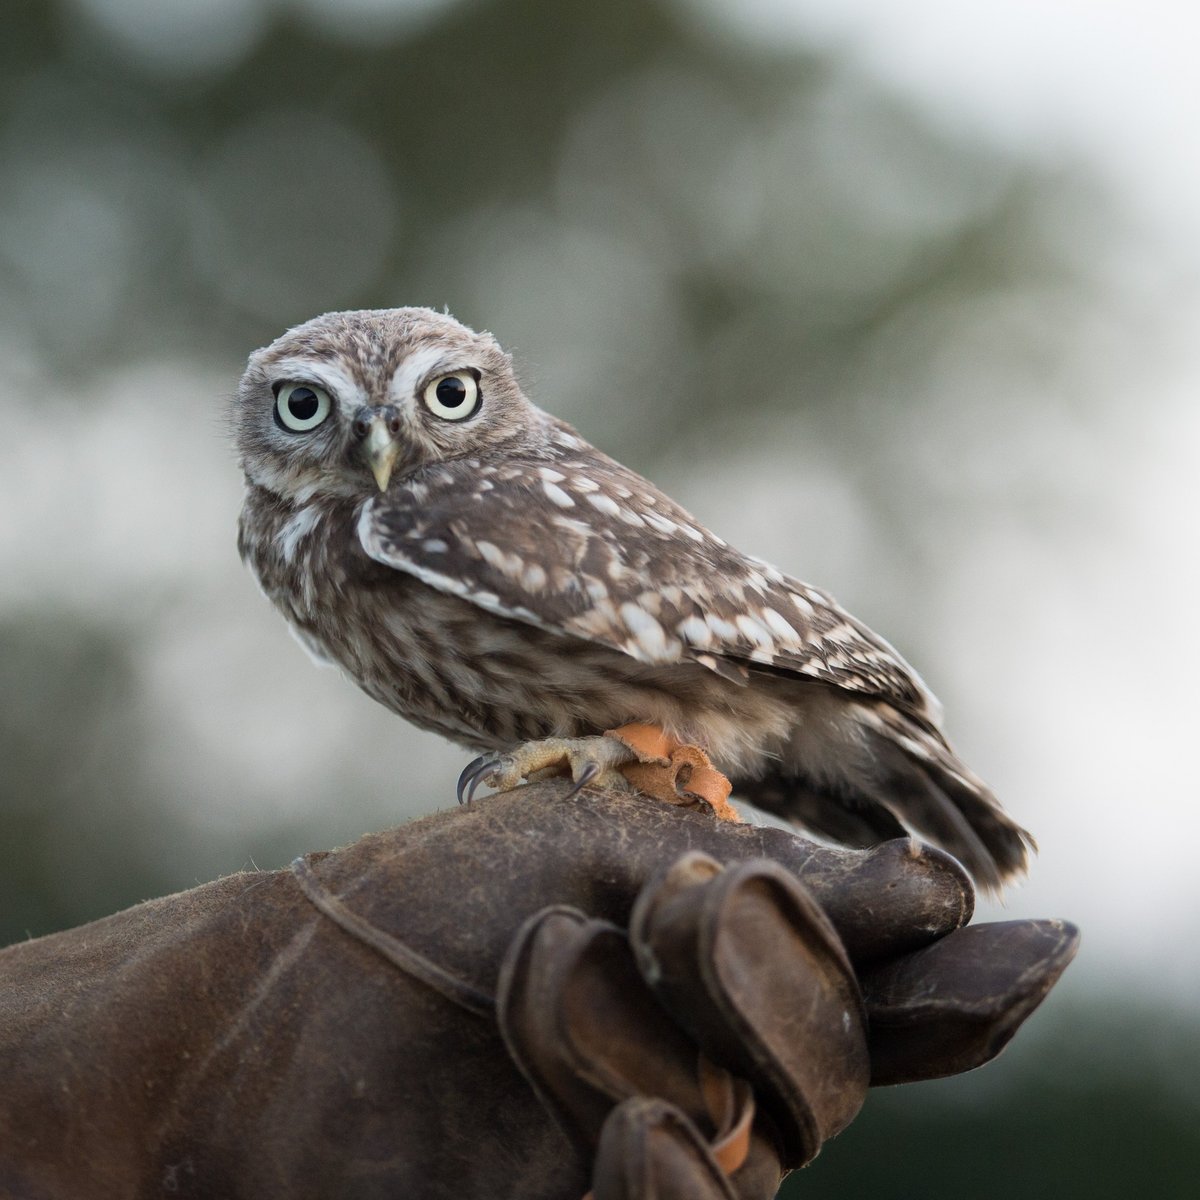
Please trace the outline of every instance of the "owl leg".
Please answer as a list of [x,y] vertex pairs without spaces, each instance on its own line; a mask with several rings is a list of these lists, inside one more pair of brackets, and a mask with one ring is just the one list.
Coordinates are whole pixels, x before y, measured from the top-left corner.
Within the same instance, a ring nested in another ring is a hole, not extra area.
[[576,785],[571,794],[589,783],[636,791],[675,805],[692,806],[704,802],[722,819],[739,820],[727,799],[732,786],[713,766],[701,748],[681,743],[656,725],[629,724],[596,736],[570,739],[552,738],[524,743],[508,754],[496,757],[485,756],[470,763],[459,779],[458,798],[470,800],[481,782],[500,791],[514,787],[523,780],[569,773]]
[[[507,790],[526,780],[568,774],[579,787],[593,782],[600,786],[627,788],[627,783],[619,768],[637,760],[636,752],[617,739],[604,736],[577,738],[549,738],[523,743],[507,754],[496,757],[481,765],[474,779],[498,790]],[[468,784],[468,799],[472,789]]]

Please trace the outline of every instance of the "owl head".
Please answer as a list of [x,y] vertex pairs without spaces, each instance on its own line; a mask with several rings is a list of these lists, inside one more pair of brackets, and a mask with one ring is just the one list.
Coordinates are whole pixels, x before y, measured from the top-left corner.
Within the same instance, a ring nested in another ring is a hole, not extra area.
[[509,358],[489,333],[477,333],[450,317],[424,307],[328,313],[297,326],[251,356],[234,400],[234,422],[240,461],[248,481],[297,502],[318,495],[356,496],[386,489],[390,480],[423,465],[494,451],[534,450],[544,438],[545,416],[522,395]]

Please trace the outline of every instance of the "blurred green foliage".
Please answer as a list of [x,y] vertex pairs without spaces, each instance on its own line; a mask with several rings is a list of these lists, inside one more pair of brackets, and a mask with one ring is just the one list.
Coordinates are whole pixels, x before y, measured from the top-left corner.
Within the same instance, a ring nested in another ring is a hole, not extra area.
[[[1040,496],[1019,474],[958,486],[1014,409],[1053,388],[1066,347],[1105,318],[1088,251],[1109,218],[1106,197],[1072,164],[1034,164],[967,141],[882,93],[832,52],[772,51],[731,40],[680,0],[481,0],[395,7],[405,20],[358,23],[333,0],[211,5],[175,29],[164,14],[189,8],[107,0],[9,0],[0,48],[0,337],[12,383],[3,403],[39,413],[46,378],[80,411],[100,405],[95,379],[145,359],[216,365],[232,382],[247,351],[320,310],[443,303],[515,350],[534,396],[640,470],[678,453],[795,446],[797,455],[830,462],[886,537],[871,569],[902,645],[928,638],[921,596],[929,543],[1004,488],[1036,506]],[[98,602],[81,579],[77,599],[27,598],[0,611],[0,942],[48,932],[261,859],[264,866],[360,830],[355,803],[371,786],[347,764],[327,823],[277,813],[253,837],[195,816],[180,776],[153,766],[171,749],[141,684],[141,612]],[[1196,1062],[1195,1017],[1095,1008],[1057,1016],[989,1073],[874,1096],[862,1118],[784,1191],[787,1196],[926,1197],[1191,1195],[1200,1154],[1196,1094],[1158,1077],[1146,1029]],[[953,369],[971,380],[953,414],[930,406],[930,375]],[[223,784],[227,811],[261,803],[251,784]],[[178,586],[164,580],[147,602],[169,624]],[[1064,377],[1056,396],[1066,412],[1082,402],[1078,386]],[[811,556],[821,560],[818,534],[800,528]]]
[[1146,1191],[1153,1196],[1181,1200],[1194,1195],[1200,1148],[1195,1119],[1198,1094],[1192,1067],[1200,1055],[1200,1027],[1188,1016],[1134,1003],[1073,1005],[1059,1003],[1036,1015],[998,1063],[966,1076],[872,1092],[860,1117],[804,1171],[790,1177],[780,1194],[785,1198],[879,1197],[883,1200],[924,1200],[966,1196],[987,1200],[1015,1197],[1123,1197]]

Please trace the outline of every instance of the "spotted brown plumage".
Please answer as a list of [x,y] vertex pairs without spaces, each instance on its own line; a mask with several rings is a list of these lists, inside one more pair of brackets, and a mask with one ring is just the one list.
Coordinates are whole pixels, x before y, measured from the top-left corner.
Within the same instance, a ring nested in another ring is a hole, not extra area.
[[235,425],[248,488],[238,539],[243,557],[310,652],[340,665],[369,694],[409,720],[477,750],[502,750],[536,737],[580,737],[632,722],[658,723],[673,736],[705,747],[742,796],[836,840],[860,846],[913,829],[958,855],[983,885],[994,888],[1024,867],[1030,839],[952,752],[940,730],[940,708],[917,675],[892,648],[820,591],[732,548],[644,479],[589,445],[573,429],[528,402],[496,340],[429,309],[332,313],[299,326],[251,357],[235,402]]

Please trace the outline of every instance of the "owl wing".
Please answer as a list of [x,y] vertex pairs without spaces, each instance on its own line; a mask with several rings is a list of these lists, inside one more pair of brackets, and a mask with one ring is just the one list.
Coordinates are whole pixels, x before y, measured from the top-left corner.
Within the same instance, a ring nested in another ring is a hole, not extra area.
[[831,597],[728,545],[635,473],[571,437],[574,451],[557,458],[489,463],[474,459],[453,460],[417,471],[365,505],[357,530],[368,556],[496,614],[552,631],[602,643],[645,663],[658,665],[691,660],[743,684],[753,669],[799,675],[855,693],[884,699],[932,730],[937,728],[940,708],[919,677],[889,645],[840,608]]

